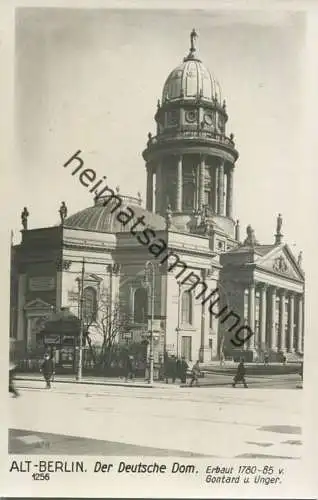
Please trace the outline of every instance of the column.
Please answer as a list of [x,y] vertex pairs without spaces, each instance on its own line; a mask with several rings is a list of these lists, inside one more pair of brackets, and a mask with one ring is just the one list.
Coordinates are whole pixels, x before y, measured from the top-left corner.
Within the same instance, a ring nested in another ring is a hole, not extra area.
[[282,290],[280,294],[280,313],[279,322],[280,342],[280,346],[279,346],[281,351],[285,351],[286,349],[286,345],[285,324],[285,298],[286,300],[285,294],[285,290]]
[[25,311],[24,311],[26,291],[27,278],[26,274],[19,274],[18,283],[18,287],[17,310],[17,340],[20,341],[25,340],[26,336],[25,329]]
[[295,350],[294,335],[294,295],[290,293],[289,297],[289,301],[288,320],[288,343],[287,341],[288,348],[288,352],[294,352]]
[[204,204],[205,198],[205,156],[201,156],[200,162],[199,173],[199,199],[198,208],[201,209]]
[[218,166],[215,166],[213,173],[213,183],[212,194],[213,206],[213,210],[215,214],[218,213]]
[[270,349],[277,351],[277,333],[275,325],[276,321],[276,289],[272,288],[270,292],[271,307],[270,330],[270,340],[269,345]]
[[265,284],[261,284],[260,295],[260,327],[259,325],[260,331],[260,347],[263,351],[266,343],[266,322],[267,300],[267,288]]
[[162,208],[161,206],[162,194],[162,167],[161,163],[158,163],[156,167],[156,194],[155,209],[156,213],[160,213]]
[[[209,323],[209,312],[207,309],[207,303],[201,300],[201,334],[200,343],[199,358],[201,362],[205,362],[211,360],[211,352],[209,348],[208,341],[208,335],[207,335]],[[202,272],[202,283],[206,283],[207,278],[207,274],[208,274],[206,269],[202,269],[201,274]]]
[[226,208],[226,216],[232,218],[233,214],[233,169],[232,169],[228,171],[227,176],[227,189]]
[[254,334],[253,337],[250,338],[248,342],[248,347],[254,349],[256,340],[255,337],[255,289],[255,285],[256,284],[252,283],[249,286],[249,290],[248,301],[249,299],[248,308],[248,325]]
[[297,352],[302,352],[302,347],[303,327],[303,298],[301,295],[298,300],[298,310],[297,329]]
[[148,211],[152,212],[153,210],[153,173],[152,168],[148,163],[147,166],[147,194],[146,203],[147,203],[146,207]]
[[219,173],[218,192],[218,214],[220,215],[224,215],[224,164],[223,159],[219,167]]
[[182,204],[183,192],[182,194],[183,188],[183,174],[182,169],[183,171],[182,164],[182,156],[180,156],[177,161],[177,174],[176,195],[176,211],[178,212],[182,212]]
[[201,362],[205,362],[205,355],[204,357],[205,349],[205,343],[206,331],[205,327],[206,327],[205,323],[206,309],[206,304],[202,302],[201,307],[201,334],[200,347],[199,358]]

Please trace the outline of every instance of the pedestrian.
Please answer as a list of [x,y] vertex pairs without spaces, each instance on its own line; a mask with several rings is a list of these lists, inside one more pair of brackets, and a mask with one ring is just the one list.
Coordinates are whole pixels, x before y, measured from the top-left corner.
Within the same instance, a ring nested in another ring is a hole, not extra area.
[[175,383],[177,377],[177,373],[178,369],[176,356],[174,354],[171,359],[170,370],[171,377],[172,379],[172,383]]
[[9,393],[13,394],[12,395],[12,397],[17,397],[20,395],[15,386],[14,381],[15,370],[16,366],[12,363],[10,363],[9,370]]
[[265,353],[264,358],[264,366],[267,367],[269,366],[269,354],[267,353]]
[[185,357],[182,357],[180,364],[180,377],[181,383],[185,384],[186,383],[186,379],[187,375],[188,365],[186,361]]
[[200,370],[199,361],[197,360],[195,364],[193,366],[191,372],[191,377],[190,386],[193,386],[194,381],[195,382],[197,386],[199,383]]
[[133,360],[133,356],[129,355],[128,354],[126,358],[125,369],[125,378],[127,382],[129,378],[131,381],[133,378],[134,373]]
[[179,357],[176,360],[176,378],[179,378],[181,381],[181,361]]
[[44,359],[41,365],[40,371],[41,371],[44,377],[46,384],[46,388],[49,389],[51,388],[51,381],[54,376],[54,363],[52,358],[47,352],[44,356]]
[[168,385],[170,377],[172,380],[172,384],[173,382],[174,384],[177,377],[177,361],[175,355],[170,356],[172,357],[167,357],[166,361],[165,372],[165,380]]
[[248,386],[246,382],[245,375],[246,372],[244,362],[244,358],[241,358],[239,365],[238,365],[236,374],[233,380],[232,386],[235,387],[238,382],[242,382],[245,388],[249,387]]
[[164,378],[167,385],[169,383],[170,367],[170,359],[167,353],[165,353],[164,362]]
[[282,360],[284,367],[286,364],[287,359],[285,355],[283,355]]

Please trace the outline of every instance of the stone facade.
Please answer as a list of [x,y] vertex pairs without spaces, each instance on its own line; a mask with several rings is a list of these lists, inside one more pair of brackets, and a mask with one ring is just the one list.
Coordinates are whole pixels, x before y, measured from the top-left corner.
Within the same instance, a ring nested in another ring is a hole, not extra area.
[[[192,32],[190,52],[181,63],[167,78],[155,116],[156,135],[148,134],[147,146],[143,153],[147,176],[146,209],[142,207],[140,197],[123,196],[117,188],[116,195],[104,186],[95,192],[94,204],[68,217],[64,201],[59,210],[61,223],[53,228],[28,229],[28,212],[26,207],[22,213],[22,242],[12,249],[11,335],[30,347],[34,347],[44,322],[52,313],[67,307],[76,316],[84,306],[98,310],[102,300],[112,315],[116,306],[127,319],[123,328],[116,333],[118,342],[140,342],[149,337],[149,330],[153,332],[155,361],[165,352],[194,361],[198,359],[205,362],[218,358],[221,349],[231,355],[236,346],[230,341],[239,325],[249,325],[254,334],[241,348],[253,355],[268,351],[275,353],[303,352],[304,322],[304,273],[289,248],[282,240],[282,216],[278,216],[275,238],[272,244],[262,245],[257,242],[252,228],[248,226],[246,239],[241,243],[239,222],[233,217],[234,173],[238,156],[233,134],[226,135],[228,116],[226,104],[222,98],[220,86],[197,56]],[[100,318],[98,311],[88,327],[95,344],[102,343],[102,338],[97,324]],[[143,229],[135,230],[137,221],[142,221]],[[214,291],[218,291],[221,301],[215,300]]]

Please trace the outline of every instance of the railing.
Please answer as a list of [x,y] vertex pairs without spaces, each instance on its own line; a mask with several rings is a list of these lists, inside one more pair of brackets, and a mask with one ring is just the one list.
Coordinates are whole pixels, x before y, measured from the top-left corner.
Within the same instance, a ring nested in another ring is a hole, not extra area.
[[224,144],[234,149],[235,144],[233,139],[221,134],[211,131],[191,129],[180,129],[176,130],[167,131],[157,136],[151,137],[150,136],[146,146],[150,146],[162,143],[163,142],[187,139],[195,139],[193,140],[201,139],[206,140],[209,142],[213,141],[214,142]]

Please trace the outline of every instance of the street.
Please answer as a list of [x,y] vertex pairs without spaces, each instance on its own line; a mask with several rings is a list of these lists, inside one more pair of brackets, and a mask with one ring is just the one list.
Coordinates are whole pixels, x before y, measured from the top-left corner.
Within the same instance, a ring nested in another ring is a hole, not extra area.
[[302,391],[295,389],[296,381],[292,379],[281,380],[281,389],[274,390],[264,382],[258,382],[247,390],[241,387],[221,386],[192,388],[169,385],[154,388],[67,383],[54,382],[52,390],[45,390],[43,380],[18,380],[17,385],[21,391],[21,397],[10,399],[11,418],[9,438],[9,453],[106,455],[201,456],[228,458],[301,458],[301,415]]

